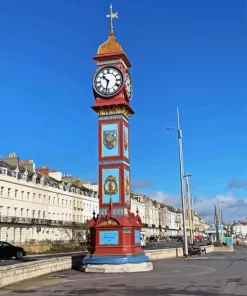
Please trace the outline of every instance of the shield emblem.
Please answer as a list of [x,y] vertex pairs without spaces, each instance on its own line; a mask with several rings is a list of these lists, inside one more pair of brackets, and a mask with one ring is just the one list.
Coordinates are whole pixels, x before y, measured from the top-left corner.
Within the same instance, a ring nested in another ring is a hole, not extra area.
[[103,132],[103,142],[106,148],[111,149],[112,149],[116,146],[117,142],[117,130],[108,130]]

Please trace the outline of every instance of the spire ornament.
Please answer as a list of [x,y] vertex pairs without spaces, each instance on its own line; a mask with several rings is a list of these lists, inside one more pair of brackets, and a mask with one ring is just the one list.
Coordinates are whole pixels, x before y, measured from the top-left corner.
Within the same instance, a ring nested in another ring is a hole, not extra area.
[[110,34],[113,34],[113,20],[114,18],[118,18],[118,12],[114,13],[112,11],[112,4],[110,4],[110,14],[106,15],[106,17],[110,18]]

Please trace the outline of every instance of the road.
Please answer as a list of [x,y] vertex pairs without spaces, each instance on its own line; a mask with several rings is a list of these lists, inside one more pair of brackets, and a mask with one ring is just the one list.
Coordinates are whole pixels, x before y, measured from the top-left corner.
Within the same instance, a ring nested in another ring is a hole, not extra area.
[[0,296],[18,296],[22,295],[43,296],[51,296],[55,295],[64,296],[73,296],[77,295],[90,296],[94,295],[101,296],[124,296],[128,295],[145,296],[215,296],[247,296],[247,247],[237,246],[235,253],[224,253],[218,254],[214,253],[199,257],[163,260],[154,262],[154,270],[150,272],[139,273],[111,274],[87,274],[72,270],[58,273],[30,280],[11,286],[1,289]]
[[[79,257],[81,256],[81,260],[82,259],[85,253],[83,252],[79,252],[77,253],[55,254],[42,255],[32,256],[28,256],[23,258],[19,260],[14,259],[10,260],[0,260],[0,266],[6,266],[24,263],[25,262],[29,262],[34,261],[51,258],[57,258],[66,256]],[[149,242],[144,249],[144,250],[161,249],[183,247],[183,244],[174,240],[170,242]]]

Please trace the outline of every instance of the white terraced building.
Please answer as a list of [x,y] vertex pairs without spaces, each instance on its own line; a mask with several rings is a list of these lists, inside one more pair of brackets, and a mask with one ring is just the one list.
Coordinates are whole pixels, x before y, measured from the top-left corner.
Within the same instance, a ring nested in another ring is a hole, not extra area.
[[87,188],[80,184],[74,184],[63,180],[60,172],[52,172],[45,166],[36,171],[33,161],[20,161],[12,152],[7,159],[0,159],[0,241],[6,241],[15,243],[36,240],[34,241],[53,240],[68,240],[73,239],[72,233],[79,232],[83,227],[85,222],[93,217],[93,212],[98,213],[99,204],[97,192]]

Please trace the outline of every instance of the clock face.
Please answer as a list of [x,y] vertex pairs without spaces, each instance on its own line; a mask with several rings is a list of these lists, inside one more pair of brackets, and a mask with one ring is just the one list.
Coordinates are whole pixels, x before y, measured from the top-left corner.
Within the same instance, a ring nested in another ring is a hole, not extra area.
[[93,81],[93,85],[95,92],[104,97],[109,97],[113,96],[119,92],[123,85],[123,74],[121,70],[118,67],[114,66],[106,66],[99,69],[94,76]]
[[132,82],[131,77],[129,71],[126,71],[125,76],[125,84],[126,90],[129,100],[131,99],[132,95]]

